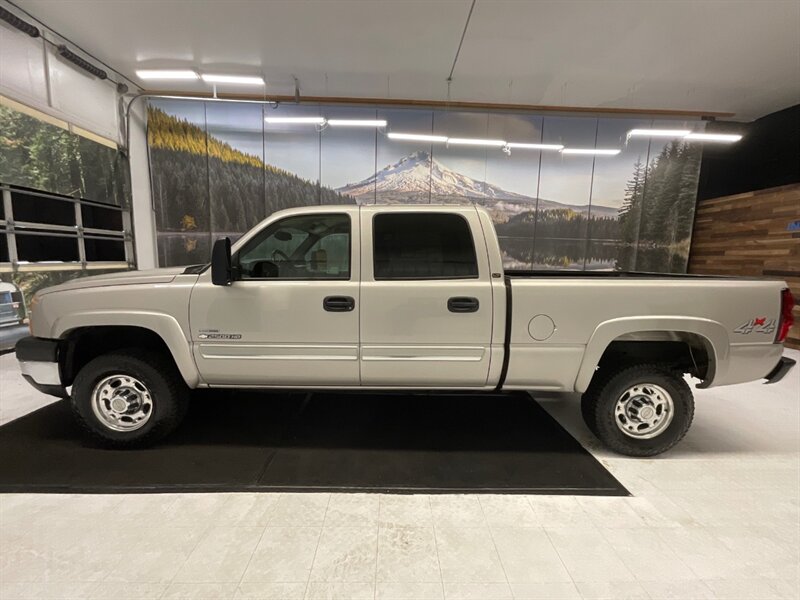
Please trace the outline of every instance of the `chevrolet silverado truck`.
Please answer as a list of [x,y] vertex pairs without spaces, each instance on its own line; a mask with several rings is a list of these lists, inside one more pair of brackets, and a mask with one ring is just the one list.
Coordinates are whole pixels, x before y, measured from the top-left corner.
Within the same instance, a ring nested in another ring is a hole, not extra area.
[[232,244],[226,237],[214,243],[211,264],[104,275],[76,280],[39,291],[30,305],[31,336],[18,342],[16,352],[24,378],[45,393],[70,398],[75,415],[86,431],[109,445],[125,447],[150,443],[172,431],[184,417],[193,388],[261,388],[300,389],[576,392],[582,395],[582,414],[590,430],[611,449],[627,455],[652,456],[671,448],[688,432],[695,405],[685,374],[700,380],[699,387],[727,385],[761,379],[776,383],[795,363],[783,355],[783,342],[792,323],[793,298],[783,281],[649,273],[504,271],[500,246],[489,213],[476,206],[405,206],[323,206],[291,209],[273,214]]

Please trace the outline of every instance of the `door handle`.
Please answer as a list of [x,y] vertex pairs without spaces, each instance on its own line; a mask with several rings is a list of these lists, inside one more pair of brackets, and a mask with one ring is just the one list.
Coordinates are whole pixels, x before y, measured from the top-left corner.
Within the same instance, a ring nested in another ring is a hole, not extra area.
[[328,296],[323,299],[323,309],[330,312],[349,312],[354,310],[355,304],[354,298],[347,296]]
[[479,308],[479,299],[472,297],[453,297],[447,300],[447,306],[449,311],[455,313],[468,313],[477,312]]

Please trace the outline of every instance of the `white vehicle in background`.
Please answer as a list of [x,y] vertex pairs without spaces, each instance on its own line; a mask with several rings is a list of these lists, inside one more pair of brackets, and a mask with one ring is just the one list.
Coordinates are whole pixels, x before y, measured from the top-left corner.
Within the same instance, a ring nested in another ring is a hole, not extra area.
[[486,391],[517,390],[582,393],[583,416],[590,429],[611,449],[627,455],[652,456],[673,447],[686,433],[693,418],[694,400],[683,374],[699,378],[701,388],[758,380],[779,381],[795,362],[783,356],[783,342],[792,323],[793,297],[783,281],[649,273],[504,271],[499,243],[489,213],[475,206],[347,206],[298,207],[273,214],[232,245],[227,238],[215,243],[211,264],[107,275],[71,281],[39,292],[31,306],[31,336],[16,344],[22,374],[37,388],[52,395],[70,396],[77,420],[93,435],[114,446],[144,445],[166,435],[182,421],[191,388],[264,388]]
[[7,282],[0,282],[0,327],[18,325],[23,324],[26,317],[26,307],[23,294],[15,284]]

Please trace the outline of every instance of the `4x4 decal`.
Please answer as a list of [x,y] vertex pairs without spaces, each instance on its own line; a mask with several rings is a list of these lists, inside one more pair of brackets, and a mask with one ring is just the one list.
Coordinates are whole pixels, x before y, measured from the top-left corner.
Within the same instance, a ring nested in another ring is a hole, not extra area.
[[756,317],[734,329],[734,333],[745,334],[749,334],[753,332],[769,334],[774,332],[776,328],[776,319],[768,319],[765,317]]

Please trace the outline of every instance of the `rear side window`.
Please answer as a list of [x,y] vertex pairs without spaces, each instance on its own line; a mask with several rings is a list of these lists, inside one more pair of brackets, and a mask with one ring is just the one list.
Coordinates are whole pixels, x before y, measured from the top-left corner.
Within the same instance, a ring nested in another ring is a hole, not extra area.
[[461,215],[428,213],[388,213],[375,215],[373,222],[374,277],[378,280],[461,279],[479,277],[475,249],[469,225]]

